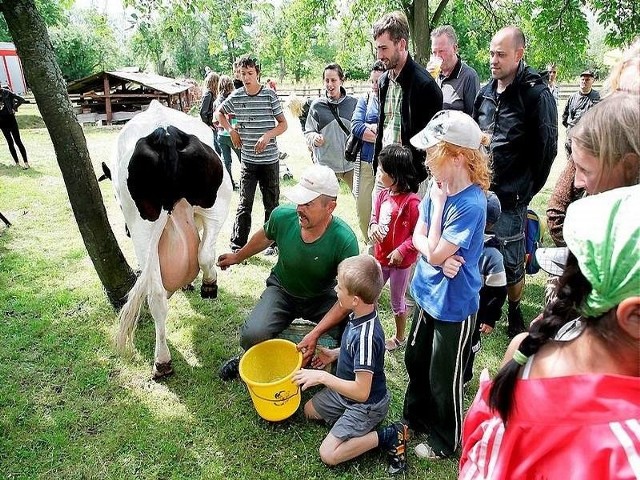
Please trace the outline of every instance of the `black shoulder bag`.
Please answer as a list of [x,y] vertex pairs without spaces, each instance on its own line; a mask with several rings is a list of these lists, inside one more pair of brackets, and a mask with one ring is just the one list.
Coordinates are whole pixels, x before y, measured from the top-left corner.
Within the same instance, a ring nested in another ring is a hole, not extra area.
[[351,133],[342,122],[336,110],[338,110],[330,103],[328,103],[329,108],[335,118],[340,126],[347,136],[345,144],[344,156],[346,161],[353,162],[357,161],[358,154],[362,146],[362,140]]

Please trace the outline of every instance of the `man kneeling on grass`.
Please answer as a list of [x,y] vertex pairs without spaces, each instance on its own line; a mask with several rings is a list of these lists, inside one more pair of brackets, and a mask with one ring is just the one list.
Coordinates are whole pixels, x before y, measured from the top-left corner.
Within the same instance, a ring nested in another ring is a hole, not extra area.
[[[339,349],[320,348],[312,363],[314,370],[302,369],[295,373],[292,380],[304,390],[317,385],[326,386],[305,404],[304,411],[307,418],[315,420],[324,420],[333,426],[319,448],[320,457],[325,464],[333,466],[356,457],[376,447],[384,448],[389,454],[389,473],[399,473],[406,469],[405,453],[407,436],[407,427],[399,423],[373,430],[386,416],[390,399],[384,371],[385,343],[384,332],[376,311],[376,304],[384,284],[380,264],[370,255],[360,255],[345,259],[339,264],[336,291],[340,306],[351,311]],[[320,369],[338,359],[335,376]]]

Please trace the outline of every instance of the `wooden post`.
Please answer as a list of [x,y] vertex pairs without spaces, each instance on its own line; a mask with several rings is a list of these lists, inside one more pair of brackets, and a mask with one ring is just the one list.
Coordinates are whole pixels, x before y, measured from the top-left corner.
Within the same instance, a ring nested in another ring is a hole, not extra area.
[[111,106],[110,89],[110,85],[108,75],[105,71],[103,78],[104,95],[106,115],[106,119],[107,125],[111,125],[112,121],[112,111]]

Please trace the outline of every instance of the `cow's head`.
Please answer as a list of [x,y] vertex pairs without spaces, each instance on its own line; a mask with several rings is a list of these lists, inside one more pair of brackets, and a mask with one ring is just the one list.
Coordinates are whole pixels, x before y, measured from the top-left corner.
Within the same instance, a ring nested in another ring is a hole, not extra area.
[[223,180],[222,162],[212,148],[200,141],[196,136],[188,134],[172,126],[166,128],[159,128],[146,137],[142,138],[137,142],[128,167],[129,175],[127,181],[128,188],[142,218],[154,222],[159,216],[161,208],[171,212],[177,201],[184,197],[190,204],[206,208],[212,207],[216,199],[217,191]]

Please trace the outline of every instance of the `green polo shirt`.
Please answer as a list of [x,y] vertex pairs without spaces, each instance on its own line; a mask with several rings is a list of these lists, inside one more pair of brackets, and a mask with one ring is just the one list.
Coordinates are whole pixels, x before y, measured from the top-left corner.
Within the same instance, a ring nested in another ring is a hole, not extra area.
[[295,205],[282,205],[274,209],[264,227],[267,237],[277,243],[279,250],[278,261],[272,270],[287,293],[296,297],[309,298],[324,294],[336,286],[337,268],[340,262],[344,259],[359,254],[359,250],[356,236],[350,227],[341,219],[334,216],[325,233],[318,239],[311,243],[305,243],[302,239],[300,226]]

